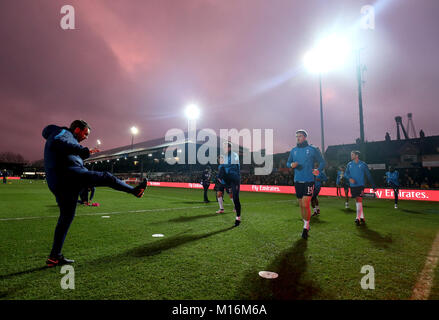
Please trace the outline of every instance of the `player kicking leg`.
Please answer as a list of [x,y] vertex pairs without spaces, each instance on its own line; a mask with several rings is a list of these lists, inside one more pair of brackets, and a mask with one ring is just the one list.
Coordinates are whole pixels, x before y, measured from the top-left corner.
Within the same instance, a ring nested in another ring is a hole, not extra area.
[[83,160],[89,157],[94,151],[80,145],[80,141],[86,140],[90,132],[90,127],[84,120],[75,120],[69,128],[50,125],[43,130],[42,134],[46,141],[44,153],[44,157],[46,173],[46,178],[49,189],[54,194],[60,210],[60,215],[55,230],[53,243],[51,252],[46,262],[47,266],[50,267],[75,262],[72,260],[64,258],[61,252],[69,228],[74,218],[79,194],[82,189],[89,187],[106,186],[121,191],[132,194],[138,198],[142,197],[147,186],[146,179],[136,187],[129,186],[129,185],[107,172],[102,172],[90,171],[83,165]]
[[133,195],[138,198],[142,197],[147,187],[147,181],[145,178],[138,186],[133,187],[120,180],[111,174],[107,172],[85,171],[78,175],[69,176],[71,177],[65,181],[75,181],[80,184],[73,184],[61,186],[55,190],[50,189],[55,195],[60,211],[60,215],[55,230],[52,249],[46,263],[48,267],[52,267],[75,262],[65,258],[62,254],[62,248],[70,226],[73,221],[75,215],[78,196],[81,189],[86,185],[96,187],[103,186],[110,187],[116,190],[125,192]]

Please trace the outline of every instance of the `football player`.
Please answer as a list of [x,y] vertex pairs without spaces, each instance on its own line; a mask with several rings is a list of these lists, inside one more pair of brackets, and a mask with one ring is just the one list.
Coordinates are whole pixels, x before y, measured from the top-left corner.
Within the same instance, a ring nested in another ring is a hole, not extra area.
[[388,172],[385,173],[385,176],[387,184],[393,189],[394,195],[394,208],[397,209],[398,207],[398,196],[400,184],[399,183],[399,172],[397,171],[392,167],[390,167]]
[[356,204],[356,216],[355,223],[357,226],[365,224],[365,221],[362,203],[363,192],[365,184],[365,177],[366,175],[368,180],[372,185],[375,192],[376,188],[373,180],[367,164],[359,159],[360,151],[351,151],[351,161],[347,164],[345,174],[345,178],[349,181],[350,185],[350,189],[352,198],[355,198]]
[[239,157],[237,153],[232,151],[232,145],[230,142],[226,142],[223,147],[225,152],[224,157],[224,162],[221,169],[219,172],[218,178],[224,181],[226,185],[230,186],[231,191],[236,212],[235,227],[239,226],[241,222],[241,207],[239,195],[240,191],[240,168]]
[[[219,205],[219,210],[215,212],[219,214],[224,213],[223,198],[225,190],[229,195],[230,198],[233,204],[233,194],[232,194],[230,186],[226,185],[224,180],[220,179],[219,176],[223,177],[225,173],[224,172],[224,167],[223,165],[224,161],[224,157],[225,156],[221,155],[218,158],[219,164],[217,176],[214,178],[215,184],[214,189],[216,193],[216,197]],[[234,209],[234,212],[236,212],[236,209]]]
[[[318,176],[325,166],[325,162],[318,148],[308,144],[307,139],[308,133],[302,129],[295,132],[296,133],[297,146],[291,150],[287,163],[287,168],[294,168],[294,182],[296,193],[298,200],[304,225],[302,233],[302,238],[307,239],[310,227],[310,219],[311,215],[310,202],[314,190],[315,176]],[[318,169],[314,169],[314,163],[318,162]]]

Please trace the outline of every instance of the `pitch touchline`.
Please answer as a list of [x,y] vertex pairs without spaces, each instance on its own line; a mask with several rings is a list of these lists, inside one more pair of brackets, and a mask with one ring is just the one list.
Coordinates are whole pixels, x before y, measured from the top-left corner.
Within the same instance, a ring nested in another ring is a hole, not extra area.
[[[75,216],[85,216],[106,215],[110,215],[128,213],[141,213],[148,212],[167,211],[176,210],[193,209],[197,209],[215,206],[216,205],[206,205],[202,206],[185,207],[169,208],[148,209],[138,210],[125,211],[111,212],[89,213],[78,214]],[[0,218],[0,221],[10,221],[29,220],[38,219],[53,218],[57,218],[60,216],[58,215],[54,216],[47,216],[27,217],[5,218]],[[293,200],[280,200],[276,201],[272,201],[277,203],[280,202],[290,202]],[[255,204],[259,204],[262,202],[254,202],[250,204],[246,204],[246,206]],[[231,204],[223,204],[227,206],[231,206]]]
[[428,255],[423,269],[420,274],[418,279],[414,287],[412,296],[410,300],[427,300],[430,294],[433,283],[434,277],[434,272],[439,260],[439,232],[438,232],[434,241],[433,242],[431,250]]

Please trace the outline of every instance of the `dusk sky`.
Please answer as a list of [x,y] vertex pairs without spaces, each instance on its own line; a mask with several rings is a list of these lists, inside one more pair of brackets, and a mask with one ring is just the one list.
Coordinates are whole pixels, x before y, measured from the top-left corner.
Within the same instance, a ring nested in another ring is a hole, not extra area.
[[[365,64],[363,95],[365,135],[367,141],[383,140],[386,132],[396,139],[395,116],[401,115],[405,126],[408,112],[412,112],[416,131],[423,129],[427,136],[439,134],[439,62],[439,35],[439,0],[385,0],[371,1],[332,0],[39,0],[0,0],[0,152],[8,151],[22,154],[29,161],[43,158],[44,141],[40,133],[47,124],[69,125],[73,119],[84,119],[91,125],[92,131],[86,146],[94,146],[97,138],[102,141],[102,150],[131,143],[129,128],[134,125],[140,129],[136,142],[162,137],[169,128],[187,129],[183,109],[188,102],[196,101],[202,110],[198,128],[249,128],[274,129],[274,152],[285,152],[295,145],[295,130],[302,128],[308,130],[310,143],[320,146],[320,126],[318,77],[303,68],[303,55],[323,33],[346,32],[358,23],[362,5],[375,5],[375,30],[357,30],[355,40],[362,45],[361,61]],[[354,59],[349,57],[342,68],[323,75],[323,100],[326,146],[343,143],[353,143],[359,136],[358,95]],[[62,30],[60,8],[67,3],[75,8],[75,30]]]

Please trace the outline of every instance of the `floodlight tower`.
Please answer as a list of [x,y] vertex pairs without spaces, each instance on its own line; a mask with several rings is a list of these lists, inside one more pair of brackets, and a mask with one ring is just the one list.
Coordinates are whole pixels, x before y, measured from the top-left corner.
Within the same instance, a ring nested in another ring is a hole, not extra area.
[[337,69],[341,67],[348,56],[350,51],[350,46],[347,40],[335,34],[329,36],[318,41],[314,48],[313,48],[306,53],[304,57],[304,64],[308,71],[312,73],[317,73],[319,76],[320,102],[321,137],[322,154],[324,155],[325,150],[324,135],[323,104],[322,91],[322,73],[326,73]]
[[364,131],[363,108],[362,93],[362,86],[363,82],[362,77],[362,67],[360,57],[361,57],[360,52],[358,49],[357,54],[358,54],[357,59],[356,70],[357,74],[358,90],[359,112],[360,130],[360,140],[363,144],[365,140]]
[[130,130],[131,132],[131,138],[132,136],[131,143],[131,149],[133,149],[134,136],[138,134],[138,130],[137,127],[133,126],[133,128],[132,126]]
[[200,115],[200,110],[196,103],[192,103],[188,104],[185,110],[185,114],[188,121],[188,164],[196,164],[196,143],[197,139],[196,134],[196,122]]

